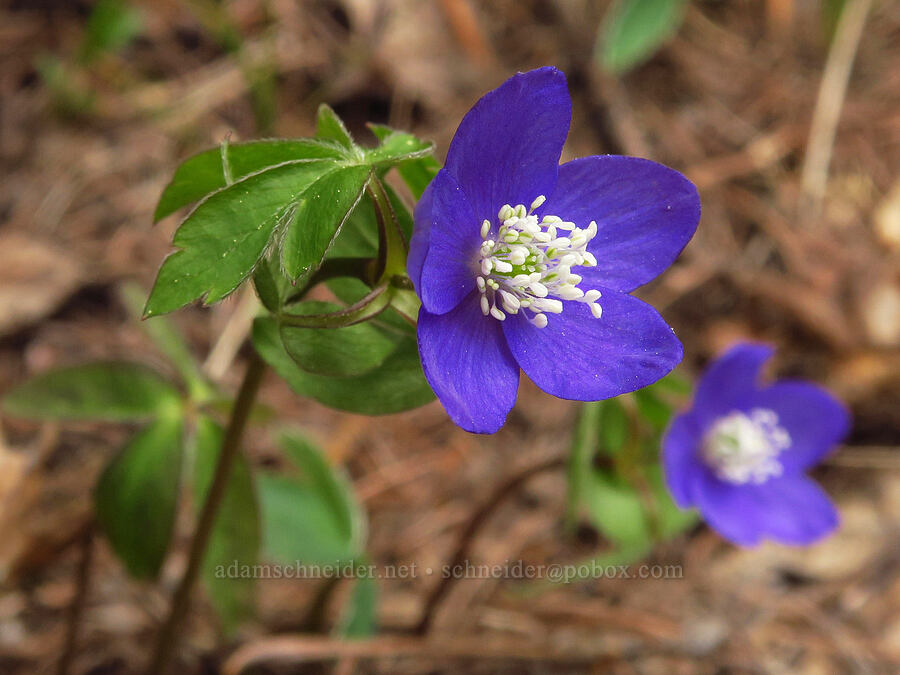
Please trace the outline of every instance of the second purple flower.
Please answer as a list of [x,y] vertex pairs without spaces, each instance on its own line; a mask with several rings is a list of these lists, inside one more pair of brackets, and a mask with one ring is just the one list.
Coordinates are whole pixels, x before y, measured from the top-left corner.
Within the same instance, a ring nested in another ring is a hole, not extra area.
[[602,400],[647,386],[670,372],[682,359],[682,346],[657,311],[628,293],[656,277],[672,263],[695,232],[701,212],[696,188],[680,173],[651,161],[623,156],[591,156],[558,165],[572,111],[564,74],[552,67],[516,75],[482,98],[463,119],[450,146],[445,166],[436,176],[417,206],[407,269],[422,303],[418,321],[419,352],[427,379],[453,421],[470,432],[491,433],[499,429],[515,402],[520,368],[544,391],[567,400]]

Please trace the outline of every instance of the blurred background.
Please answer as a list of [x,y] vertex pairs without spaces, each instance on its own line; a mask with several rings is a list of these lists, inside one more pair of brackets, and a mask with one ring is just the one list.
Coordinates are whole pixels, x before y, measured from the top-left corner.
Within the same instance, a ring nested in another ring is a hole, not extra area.
[[[516,71],[552,64],[566,71],[575,109],[564,158],[615,152],[651,158],[683,171],[700,189],[704,212],[698,233],[670,272],[638,293],[661,310],[686,346],[681,373],[692,378],[710,357],[741,337],[778,344],[773,375],[804,377],[826,385],[851,407],[856,424],[844,448],[815,472],[843,513],[841,531],[817,547],[738,550],[701,525],[655,549],[646,562],[682,568],[678,579],[603,579],[530,590],[503,578],[469,579],[451,584],[433,610],[427,644],[407,635],[439,581],[431,576],[379,581],[379,639],[362,655],[326,635],[333,618],[316,582],[268,581],[258,584],[257,619],[227,640],[199,595],[183,638],[180,672],[219,672],[238,647],[251,672],[579,672],[664,673],[722,672],[885,673],[900,669],[900,114],[900,3],[887,0],[715,0],[643,3],[629,15],[610,3],[581,0],[146,0],[4,0],[0,13],[0,392],[49,367],[117,357],[167,368],[119,297],[123,281],[150,287],[177,225],[175,217],[151,227],[153,207],[179,161],[227,139],[312,135],[317,105],[331,103],[359,140],[370,138],[365,121],[386,123],[435,141],[441,159],[460,119],[477,98]],[[533,470],[565,457],[577,408],[546,396],[527,382],[506,427],[493,437],[472,436],[454,427],[436,402],[413,412],[377,419],[339,413],[297,397],[273,375],[264,384],[262,400],[318,441],[333,464],[345,467],[369,520],[369,555],[375,563],[440,567],[451,558],[480,506],[502,496],[467,545],[473,563],[578,561],[608,545],[589,524],[564,533],[565,476],[562,470]],[[137,670],[183,566],[190,518],[182,524],[159,584],[133,582],[93,529],[91,489],[129,430],[111,424],[42,425],[3,419],[0,439],[0,673],[50,673],[64,649],[67,616],[74,601],[83,607],[71,672],[114,673]],[[243,345],[254,309],[251,289],[209,309],[190,308],[173,317],[212,378],[234,388],[248,351]],[[320,642],[295,642],[273,665],[255,666],[257,639],[281,631],[322,633]],[[267,435],[250,433],[246,449],[254,464],[276,464],[277,452]],[[79,600],[86,542],[92,540],[87,590]]]

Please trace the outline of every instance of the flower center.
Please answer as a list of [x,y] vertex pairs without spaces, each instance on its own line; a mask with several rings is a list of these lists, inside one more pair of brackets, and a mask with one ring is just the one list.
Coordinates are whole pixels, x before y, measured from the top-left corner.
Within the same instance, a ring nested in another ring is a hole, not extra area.
[[778,454],[791,446],[791,437],[785,429],[778,424],[778,416],[773,410],[756,408],[747,413],[735,411],[717,421],[703,439],[702,457],[720,479],[735,484],[745,484],[749,482],[760,484],[783,472],[783,466],[777,459]]
[[[481,227],[480,274],[476,279],[482,312],[500,321],[505,320],[507,314],[516,314],[523,309],[532,313],[528,320],[541,329],[548,324],[546,313],[563,313],[563,300],[574,300],[587,304],[595,318],[601,318],[602,308],[596,301],[602,296],[599,290],[583,290],[577,287],[583,277],[572,272],[573,266],[595,267],[597,260],[586,248],[597,232],[597,224],[593,220],[585,230],[552,215],[545,215],[540,222],[533,212],[547,199],[542,195],[533,201],[529,210],[522,204],[516,206],[504,205],[498,213],[499,230],[493,235],[491,221],[485,220]],[[559,231],[567,233],[560,237]]]

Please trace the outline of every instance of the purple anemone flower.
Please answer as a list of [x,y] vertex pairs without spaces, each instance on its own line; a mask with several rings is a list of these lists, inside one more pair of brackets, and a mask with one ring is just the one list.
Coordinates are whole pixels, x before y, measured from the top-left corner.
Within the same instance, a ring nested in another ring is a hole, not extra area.
[[739,545],[752,546],[767,538],[788,544],[806,545],[832,532],[838,525],[838,514],[823,490],[803,472],[819,462],[848,432],[850,419],[843,405],[822,388],[805,382],[785,380],[760,388],[758,373],[774,351],[766,345],[738,344],[712,364],[699,381],[691,409],[674,419],[663,440],[663,458],[666,481],[676,503],[684,509],[695,505],[708,523],[723,536]]
[[516,398],[520,367],[537,386],[558,398],[598,401],[647,386],[670,372],[682,359],[682,345],[657,311],[628,293],[656,277],[674,261],[695,231],[701,213],[697,189],[680,173],[648,160],[619,156],[591,156],[558,165],[571,117],[571,103],[564,75],[553,67],[518,74],[484,96],[464,117],[451,143],[444,168],[437,174],[417,205],[407,269],[423,305],[418,318],[418,344],[425,375],[453,421],[471,432],[493,433],[501,427]]

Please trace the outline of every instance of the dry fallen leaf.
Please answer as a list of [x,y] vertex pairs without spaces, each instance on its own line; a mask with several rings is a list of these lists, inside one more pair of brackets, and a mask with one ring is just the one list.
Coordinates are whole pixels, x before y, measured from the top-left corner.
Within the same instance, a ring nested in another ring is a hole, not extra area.
[[79,265],[64,251],[35,239],[14,233],[0,235],[0,337],[39,320],[59,307],[62,302],[77,289],[82,274]]

